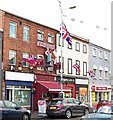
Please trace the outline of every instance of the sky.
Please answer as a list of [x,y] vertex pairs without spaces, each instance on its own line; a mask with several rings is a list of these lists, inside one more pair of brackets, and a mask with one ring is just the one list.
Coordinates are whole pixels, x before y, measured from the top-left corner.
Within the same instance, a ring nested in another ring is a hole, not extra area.
[[[95,44],[103,47],[107,49],[111,50],[111,1],[113,0],[60,0],[63,13],[64,16],[62,18],[65,23],[67,28],[69,32],[83,38],[88,39],[89,39],[89,41]],[[0,9],[4,10],[6,11],[17,15],[28,19],[47,26],[60,30],[61,16],[58,0],[11,0],[0,0]],[[74,9],[70,9],[68,8],[72,6],[76,6],[76,8]]]

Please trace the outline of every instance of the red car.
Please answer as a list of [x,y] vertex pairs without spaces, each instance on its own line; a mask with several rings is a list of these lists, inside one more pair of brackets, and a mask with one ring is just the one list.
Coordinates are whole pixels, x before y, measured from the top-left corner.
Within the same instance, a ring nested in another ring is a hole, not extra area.
[[96,110],[97,109],[102,106],[109,105],[113,105],[113,103],[112,103],[108,100],[102,100],[98,102],[96,106]]

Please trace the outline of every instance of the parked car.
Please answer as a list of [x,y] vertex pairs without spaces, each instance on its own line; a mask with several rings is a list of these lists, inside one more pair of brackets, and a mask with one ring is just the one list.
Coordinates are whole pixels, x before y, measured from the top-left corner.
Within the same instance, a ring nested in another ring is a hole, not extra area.
[[98,102],[96,106],[97,111],[99,108],[99,107],[107,105],[111,105],[112,104],[111,101],[107,100],[102,100]]
[[98,112],[87,114],[89,115],[85,115],[80,118],[80,120],[112,120],[113,118],[113,105],[108,105],[104,106],[98,107],[100,108],[96,111]]
[[71,118],[73,116],[80,116],[88,114],[92,111],[90,107],[84,104],[83,104],[79,101],[74,98],[55,98],[53,99],[49,102],[49,103],[47,107],[47,113],[48,117],[61,116],[65,116],[67,118]]
[[27,108],[22,107],[19,105],[11,101],[5,100],[0,100],[0,118],[3,120],[30,120],[31,114],[30,110],[25,109]]

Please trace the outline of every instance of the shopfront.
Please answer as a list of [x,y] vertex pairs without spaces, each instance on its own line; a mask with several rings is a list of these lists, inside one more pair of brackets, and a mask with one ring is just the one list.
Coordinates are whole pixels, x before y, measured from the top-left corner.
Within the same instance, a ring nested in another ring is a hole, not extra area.
[[15,102],[22,106],[27,108],[28,109],[32,110],[32,83],[34,80],[34,76],[33,74],[25,73],[14,72],[6,71],[5,74],[5,98],[8,100],[14,101]]
[[77,99],[83,102],[88,102],[89,99],[88,94],[88,79],[77,79],[75,80],[76,86],[76,99]]
[[[58,82],[46,81],[37,81],[35,82],[35,86],[34,86],[36,91],[33,98],[34,99],[33,103],[34,101],[33,105],[34,103],[34,110],[37,110],[37,101],[42,99],[47,100],[49,100],[53,98],[57,98],[58,97],[60,92],[61,92],[60,85]],[[71,89],[69,88],[67,88],[63,86],[62,92],[63,91],[65,95],[66,98],[66,96],[70,96],[71,92]]]
[[90,90],[89,88],[90,92],[90,100],[92,104],[93,105],[94,105],[100,101],[101,100],[111,100],[111,86],[97,86],[95,85],[91,86],[90,84]]

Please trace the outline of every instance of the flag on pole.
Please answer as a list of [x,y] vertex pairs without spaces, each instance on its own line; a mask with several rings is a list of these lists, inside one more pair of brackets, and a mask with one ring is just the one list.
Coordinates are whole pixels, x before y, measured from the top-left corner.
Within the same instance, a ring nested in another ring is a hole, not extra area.
[[55,57],[54,62],[55,65],[57,62],[57,51],[58,50],[54,49],[53,53]]
[[72,38],[66,27],[67,26],[63,23],[65,22],[62,22],[61,27],[61,32],[63,40],[66,40],[67,41],[69,45],[72,45]]
[[93,70],[89,70],[88,72],[90,77],[94,77],[95,75],[94,71]]
[[72,67],[76,69],[78,72],[79,74],[80,72],[80,66],[78,64],[74,64]]

